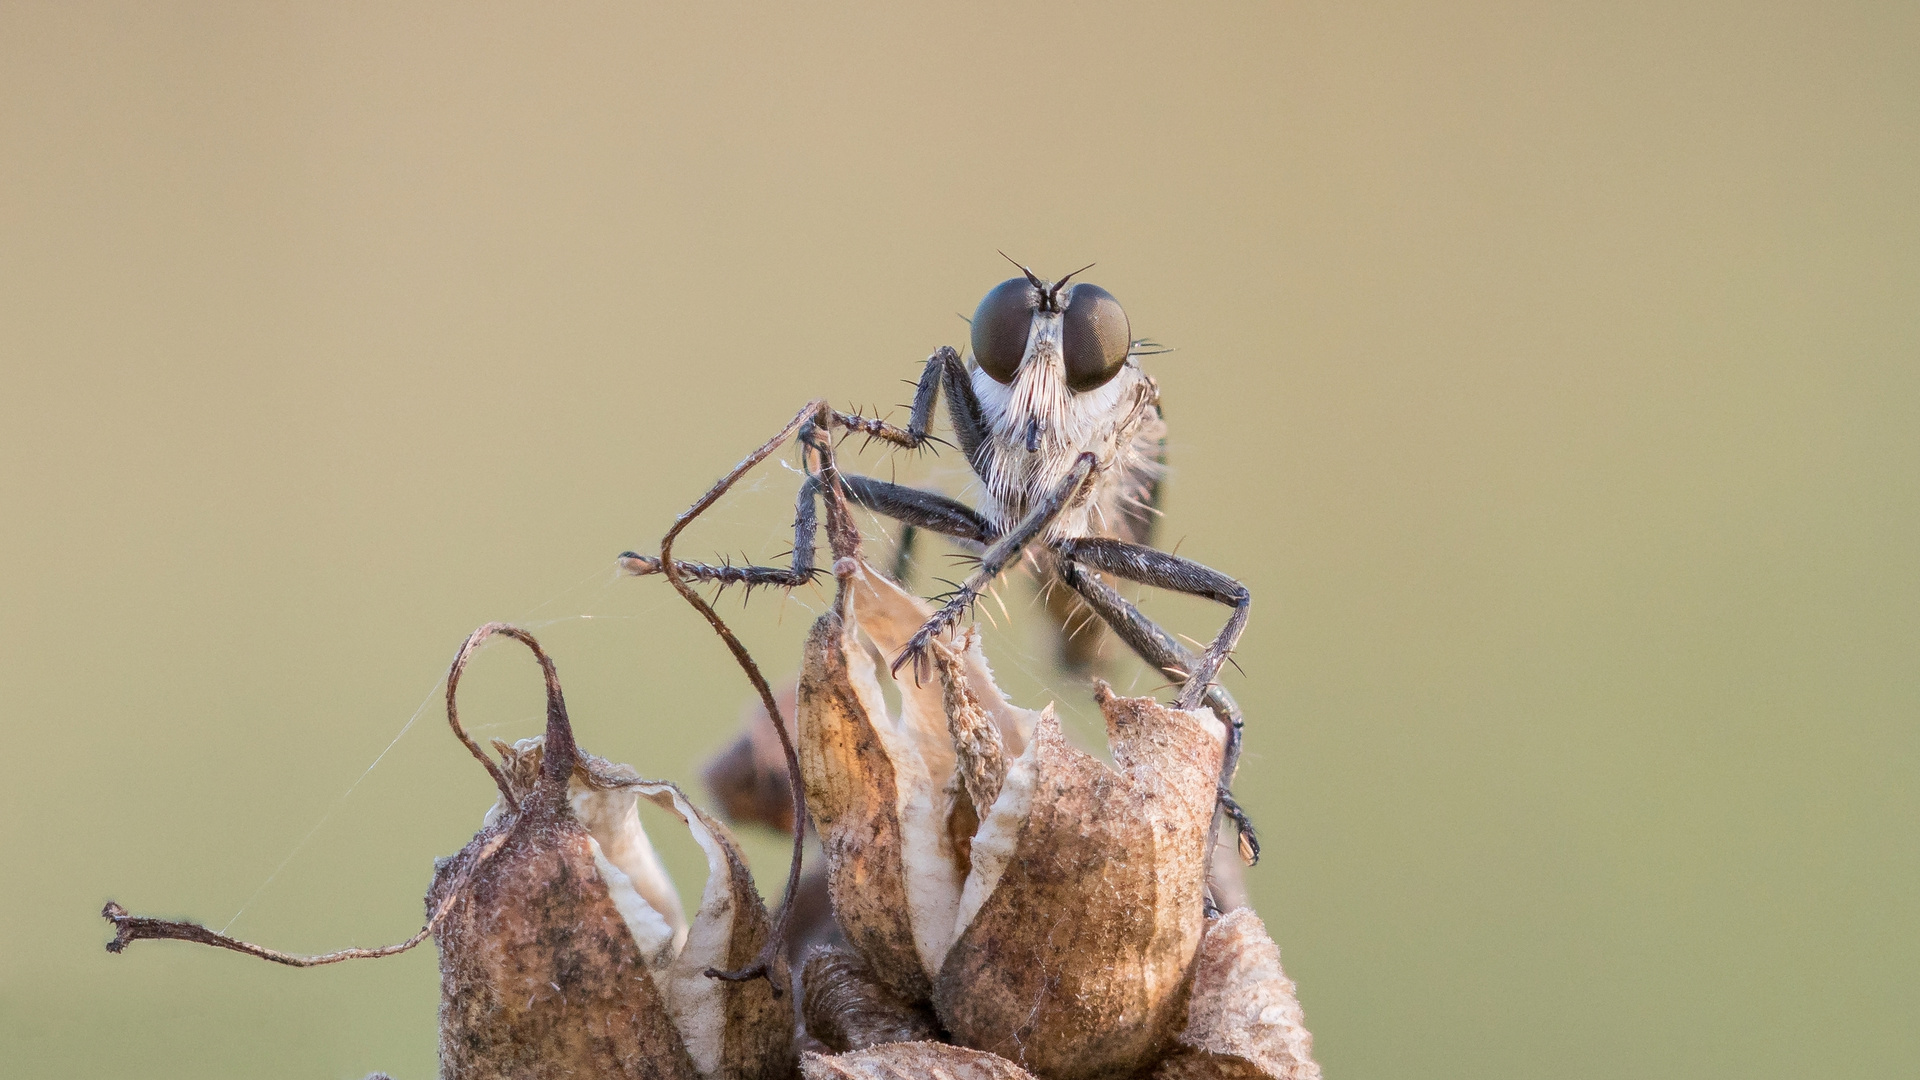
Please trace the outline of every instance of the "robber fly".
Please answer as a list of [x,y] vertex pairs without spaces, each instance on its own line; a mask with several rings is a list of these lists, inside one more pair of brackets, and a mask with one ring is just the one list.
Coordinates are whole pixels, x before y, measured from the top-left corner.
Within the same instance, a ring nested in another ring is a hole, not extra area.
[[[1223,808],[1239,827],[1245,856],[1258,857],[1250,826],[1226,790],[1240,747],[1242,720],[1237,704],[1214,680],[1245,627],[1252,597],[1244,585],[1220,572],[1145,544],[1160,476],[1165,430],[1156,382],[1139,365],[1148,343],[1134,341],[1126,314],[1111,292],[1069,276],[1044,281],[1022,265],[1021,273],[988,291],[971,320],[971,357],[944,346],[925,362],[906,427],[817,405],[734,471],[678,522],[667,540],[793,431],[817,441],[822,426],[858,432],[910,450],[927,445],[938,398],[944,391],[954,437],[985,492],[978,508],[936,492],[834,470],[848,501],[917,529],[945,535],[980,549],[979,563],[890,663],[896,676],[904,667],[925,678],[929,643],[964,617],[1000,574],[1024,556],[1032,557],[1045,580],[1064,584],[1142,658],[1182,684],[1174,706],[1187,710],[1206,704],[1228,728],[1227,758],[1220,793]],[[1219,634],[1198,655],[1144,615],[1104,579],[1106,575],[1212,599],[1233,609]],[[718,565],[673,560],[674,578],[727,584],[797,586],[814,578],[815,499],[822,473],[811,470],[800,495],[790,567]],[[662,573],[662,560],[627,552],[622,562],[634,574]]]

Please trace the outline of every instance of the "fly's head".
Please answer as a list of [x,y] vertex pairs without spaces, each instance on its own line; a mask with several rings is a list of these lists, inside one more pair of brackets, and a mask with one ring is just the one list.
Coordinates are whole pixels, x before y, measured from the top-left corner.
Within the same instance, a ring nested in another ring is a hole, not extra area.
[[973,386],[989,422],[998,466],[1024,478],[1023,487],[1064,472],[1079,453],[1092,451],[1104,466],[1128,441],[1155,398],[1152,382],[1135,362],[1128,318],[1112,294],[1094,284],[1071,281],[1078,271],[1052,283],[1022,267],[1023,275],[1006,280],[987,293],[972,319]]

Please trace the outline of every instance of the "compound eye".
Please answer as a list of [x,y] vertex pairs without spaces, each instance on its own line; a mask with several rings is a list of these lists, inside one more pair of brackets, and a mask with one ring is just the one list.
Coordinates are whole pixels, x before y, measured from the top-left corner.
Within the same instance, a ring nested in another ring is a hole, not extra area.
[[1064,310],[1062,330],[1062,342],[1068,387],[1075,392],[1091,391],[1109,382],[1123,366],[1131,349],[1130,327],[1124,311],[1112,295],[1098,286],[1083,283],[1073,286]]
[[1033,317],[1040,304],[1040,293],[1026,278],[1011,278],[990,290],[980,303],[972,320],[971,337],[974,355],[981,368],[998,383],[1011,384],[1025,354]]

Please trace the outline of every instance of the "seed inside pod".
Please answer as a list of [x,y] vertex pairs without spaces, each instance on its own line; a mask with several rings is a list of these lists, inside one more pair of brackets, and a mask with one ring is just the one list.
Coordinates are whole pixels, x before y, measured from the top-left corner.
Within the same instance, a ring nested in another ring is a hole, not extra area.
[[881,1044],[938,1039],[940,1031],[930,1007],[908,1003],[879,983],[861,959],[849,950],[822,946],[809,954],[802,968],[803,1010],[808,1034],[836,1052],[862,1049]]

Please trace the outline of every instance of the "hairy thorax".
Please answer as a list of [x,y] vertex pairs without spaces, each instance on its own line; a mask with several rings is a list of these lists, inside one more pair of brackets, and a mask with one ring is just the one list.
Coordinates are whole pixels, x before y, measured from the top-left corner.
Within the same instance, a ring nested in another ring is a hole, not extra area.
[[1083,452],[1095,455],[1095,476],[1078,501],[1059,516],[1044,536],[1049,541],[1070,537],[1105,536],[1131,539],[1147,509],[1145,500],[1163,468],[1158,458],[1165,433],[1155,382],[1130,361],[1115,378],[1095,390],[1079,394],[1068,390],[1058,372],[1061,359],[1052,341],[1042,341],[1011,385],[1000,384],[975,367],[971,380],[990,427],[992,454],[981,474],[985,492],[982,509],[1003,531],[1060,486]]

